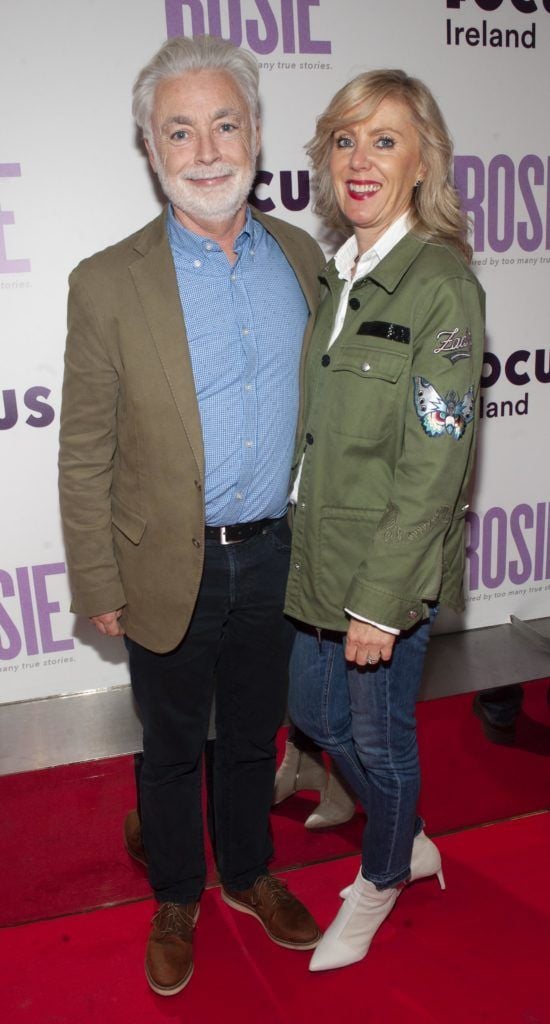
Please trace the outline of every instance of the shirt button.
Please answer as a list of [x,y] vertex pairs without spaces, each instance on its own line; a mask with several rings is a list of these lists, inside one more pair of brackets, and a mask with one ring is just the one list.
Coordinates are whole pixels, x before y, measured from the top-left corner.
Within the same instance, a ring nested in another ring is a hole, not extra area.
[[408,613],[408,618],[412,620],[417,618],[418,616],[418,612],[413,609],[410,609]]
[[213,247],[212,243],[206,243],[205,248],[206,250],[210,252],[211,251]]
[[306,442],[310,445],[314,444],[314,439],[312,434],[308,432],[306,435]]
[[249,392],[252,390],[252,385],[251,383],[247,383],[245,386],[245,390]]
[[243,328],[242,333],[245,336],[249,334],[249,329],[247,328]]
[[200,541],[196,538],[192,538],[192,542],[193,544],[196,548],[200,548],[201,546],[201,545]]
[[248,448],[252,448],[253,446],[253,442],[250,440],[246,440],[245,442],[245,446]]
[[325,367],[329,365],[331,361],[330,356],[326,354],[322,356],[321,363],[323,367]]
[[356,310],[360,308],[360,301],[356,298],[354,297],[349,300],[349,305],[351,309]]
[[198,259],[196,260],[195,260],[193,264],[195,268],[200,268],[202,265],[202,261]]
[[235,273],[231,273],[230,277],[231,281],[235,281],[236,279],[236,275]]
[[241,500],[243,499],[243,495],[241,492],[237,492],[235,496],[237,500]]
[[367,372],[371,369],[371,365],[367,362],[364,362],[361,368],[363,372]]

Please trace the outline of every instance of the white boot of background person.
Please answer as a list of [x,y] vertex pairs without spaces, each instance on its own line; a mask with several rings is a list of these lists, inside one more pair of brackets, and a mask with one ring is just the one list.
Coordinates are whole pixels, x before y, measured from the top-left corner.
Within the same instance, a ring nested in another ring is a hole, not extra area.
[[318,790],[320,795],[324,792],[327,782],[327,772],[321,751],[302,751],[290,740],[286,741],[284,758],[276,774],[273,801],[273,805],[277,805],[298,791],[307,790]]
[[354,815],[356,808],[356,800],[354,795],[332,759],[331,760],[327,783],[318,806],[306,820],[304,825],[308,829],[317,829],[336,826],[349,821]]

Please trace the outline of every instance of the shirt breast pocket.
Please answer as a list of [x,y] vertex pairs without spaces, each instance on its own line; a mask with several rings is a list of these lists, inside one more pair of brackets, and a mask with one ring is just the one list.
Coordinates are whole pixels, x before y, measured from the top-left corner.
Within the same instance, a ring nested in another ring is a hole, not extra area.
[[406,401],[406,377],[404,373],[408,362],[408,353],[376,347],[367,338],[363,341],[355,338],[340,347],[335,353],[332,361],[333,379],[332,397],[333,429],[338,432],[350,436],[375,440],[385,437],[402,417],[399,403]]

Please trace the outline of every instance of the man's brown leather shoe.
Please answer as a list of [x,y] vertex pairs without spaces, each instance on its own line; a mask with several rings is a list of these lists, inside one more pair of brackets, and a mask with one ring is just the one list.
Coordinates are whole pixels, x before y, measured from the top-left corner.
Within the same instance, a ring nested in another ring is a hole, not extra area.
[[143,844],[141,826],[140,820],[136,810],[133,810],[128,813],[124,822],[123,835],[125,848],[131,857],[146,867],[148,867],[147,855]]
[[193,972],[193,954],[192,945],[193,929],[199,914],[199,903],[183,905],[167,902],[161,904],[152,921],[152,927],[147,946],[145,966],[147,981],[155,993],[164,996],[170,996],[178,993],[188,984]]
[[282,881],[271,875],[259,876],[252,888],[244,891],[229,890],[222,887],[221,891],[222,899],[233,908],[256,917],[263,926],[269,937],[276,943],[287,948],[308,950],[314,948],[320,940],[322,933],[306,907],[290,892]]

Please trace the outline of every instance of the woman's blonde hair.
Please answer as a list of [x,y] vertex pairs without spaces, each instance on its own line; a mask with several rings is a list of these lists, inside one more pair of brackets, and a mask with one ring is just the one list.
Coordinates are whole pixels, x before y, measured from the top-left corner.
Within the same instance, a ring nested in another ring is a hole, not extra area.
[[358,75],[337,92],[322,115],[317,120],[315,135],[305,148],[313,164],[313,185],[316,195],[314,209],[333,227],[340,229],[350,227],[337,203],[329,168],[334,132],[356,122],[370,117],[384,99],[390,98],[404,102],[410,110],[412,123],[418,132],[422,161],[425,166],[425,172],[421,184],[414,188],[411,200],[411,228],[422,237],[447,243],[458,249],[468,263],[472,258],[472,247],[467,243],[468,221],[461,208],[459,197],[451,181],[453,148],[450,136],[440,109],[429,89],[418,79],[409,77],[404,71],[381,69]]

